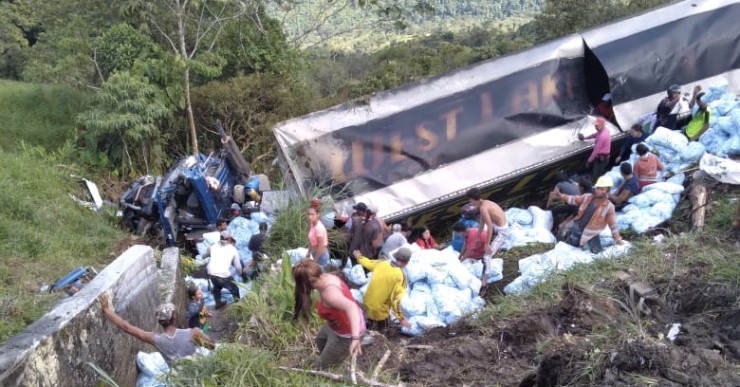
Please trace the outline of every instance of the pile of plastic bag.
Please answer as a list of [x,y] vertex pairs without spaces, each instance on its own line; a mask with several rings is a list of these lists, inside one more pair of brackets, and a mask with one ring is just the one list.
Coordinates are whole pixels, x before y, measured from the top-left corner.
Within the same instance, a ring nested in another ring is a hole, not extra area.
[[740,153],[740,102],[735,94],[727,92],[727,85],[709,87],[709,89],[703,97],[702,100],[708,103],[709,109],[711,111],[710,128],[700,137],[700,141],[705,147],[708,152],[721,157],[725,157],[729,154],[736,153]]
[[509,250],[515,247],[520,247],[532,243],[556,243],[556,238],[551,232],[553,221],[552,212],[544,210],[536,206],[531,206],[526,209],[512,207],[505,211],[507,221],[509,228],[510,236],[506,243],[500,248],[503,250]]
[[[630,198],[628,205],[616,213],[617,223],[620,230],[632,229],[639,234],[643,234],[650,229],[670,219],[681,197],[685,176],[681,171],[686,169],[700,160],[705,151],[703,145],[698,142],[689,142],[685,136],[679,132],[660,127],[644,142],[650,149],[657,154],[666,169],[658,172],[658,178],[660,182],[644,187],[641,193]],[[611,193],[616,194],[619,186],[623,181],[618,165],[612,168],[607,174],[615,182]],[[614,243],[609,232],[601,236],[603,245],[608,246]],[[635,143],[629,163],[634,166],[638,158]],[[666,181],[662,181],[667,173],[675,174]]]
[[[425,330],[449,325],[457,321],[465,315],[475,313],[483,307],[485,302],[478,294],[481,288],[481,279],[484,264],[480,261],[463,263],[458,260],[459,253],[450,247],[442,250],[430,249],[424,250],[415,244],[406,244],[413,254],[404,270],[407,280],[407,291],[401,302],[401,308],[411,325],[411,328],[402,328],[403,333],[416,336],[422,335]],[[343,271],[353,289],[351,289],[353,295],[360,304],[372,278],[372,273],[366,273],[360,264],[350,267],[349,262]],[[503,259],[494,259],[488,282],[492,283],[503,279]],[[293,265],[305,257],[305,249],[298,248],[287,252]],[[339,260],[333,260],[334,265],[339,266]]]
[[[239,253],[242,265],[248,264],[252,259],[252,253],[248,248],[248,243],[252,236],[259,233],[259,225],[262,221],[268,224],[268,233],[273,219],[263,212],[256,212],[251,214],[249,219],[245,217],[241,216],[236,217],[229,222],[227,230],[234,238],[236,247]],[[201,257],[207,252],[210,247],[220,239],[220,233],[216,232],[203,234],[204,240],[196,244],[198,254],[196,257],[196,263],[203,265],[208,261]]]
[[[240,216],[233,219],[228,225],[227,230],[235,238],[235,246],[238,250],[242,266],[245,267],[252,261],[252,253],[248,248],[248,244],[251,237],[259,232],[259,224],[265,221],[268,225],[268,231],[273,219],[261,212],[256,212],[251,214],[250,219]],[[203,256],[213,244],[217,243],[220,239],[220,233],[217,231],[203,234],[203,241],[197,243],[196,246],[198,253],[195,258],[196,265],[201,266],[208,264],[209,258],[203,258]],[[207,279],[199,278],[194,278],[189,276],[185,279],[187,283],[192,283],[198,286],[204,294],[204,300],[206,305],[210,308],[215,308],[215,300]],[[233,281],[244,284],[244,280],[239,272],[238,274],[232,265],[230,269]],[[234,299],[232,294],[225,288],[222,291],[222,299],[227,303],[232,303]],[[240,297],[244,297],[251,287],[251,281],[244,286],[239,286]]]
[[[459,253],[449,247],[443,250],[424,250],[415,245],[411,245],[412,256],[405,270],[408,281],[407,293],[401,301],[401,307],[411,325],[410,328],[402,328],[403,333],[416,336],[422,335],[425,330],[452,324],[464,316],[477,312],[485,305],[485,301],[479,296],[483,266],[482,261],[464,264],[458,260]],[[491,283],[502,279],[503,263],[502,259],[495,259],[487,282]]]
[[608,247],[598,254],[593,254],[580,248],[572,246],[563,242],[559,242],[553,249],[541,254],[535,254],[520,260],[518,264],[520,276],[516,278],[504,288],[505,293],[510,294],[526,294],[535,286],[541,282],[549,275],[553,272],[567,270],[578,264],[589,264],[595,260],[604,259],[608,259],[627,254],[631,246],[627,243],[621,246],[617,245]]
[[[431,249],[425,250],[414,244],[406,244],[412,251],[411,259],[404,269],[408,283],[407,292],[401,302],[401,307],[412,327],[401,329],[406,334],[417,336],[422,335],[426,329],[446,326],[455,322],[464,316],[477,312],[484,306],[485,302],[479,295],[483,268],[483,261],[467,261],[463,263],[458,260],[459,252],[451,247],[441,250]],[[551,213],[534,206],[525,209],[511,208],[506,212],[511,238],[501,249],[509,249],[531,243],[555,243],[555,238],[551,231],[553,221]],[[353,296],[360,304],[372,278],[372,273],[366,274],[361,265],[350,266],[349,261],[342,271],[352,287]],[[492,272],[488,274],[488,284],[503,279],[503,259],[493,259]],[[305,257],[307,250],[303,248],[296,248],[286,252],[293,266]],[[336,267],[341,267],[341,260],[331,260]]]
[[644,187],[641,193],[631,198],[628,205],[616,214],[617,223],[621,231],[630,228],[641,235],[653,227],[657,226],[665,221],[670,219],[676,207],[680,200],[680,196],[684,189],[683,185],[669,181],[652,184]]
[[[148,353],[140,351],[136,356],[136,364],[139,371],[136,387],[166,387],[164,375],[170,371],[170,368],[160,353],[156,352]],[[195,356],[207,356],[211,354],[211,351],[202,347],[196,347],[196,352]]]
[[[203,293],[205,305],[211,310],[215,309],[215,299],[207,279],[203,278],[194,278],[188,275],[185,279],[185,283],[187,284],[191,283],[199,287]],[[232,279],[238,283],[239,294],[241,298],[245,297],[247,293],[251,290],[252,282],[247,282],[245,283],[241,276],[236,276],[232,274]],[[222,288],[221,295],[222,300],[226,303],[234,303],[234,298],[227,288]],[[182,311],[183,314],[186,311]]]

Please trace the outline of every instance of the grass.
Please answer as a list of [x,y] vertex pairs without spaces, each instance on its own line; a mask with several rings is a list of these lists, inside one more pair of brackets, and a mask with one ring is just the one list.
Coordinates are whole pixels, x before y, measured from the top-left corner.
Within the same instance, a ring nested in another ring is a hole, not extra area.
[[29,144],[52,150],[62,146],[67,141],[76,137],[74,118],[90,102],[91,94],[63,86],[31,84],[4,80],[0,80],[0,135],[0,148],[7,150],[18,147],[21,140]]
[[268,349],[280,359],[297,360],[295,355],[303,351],[311,352],[313,348],[313,335],[320,324],[319,318],[315,314],[310,322],[306,325],[301,319],[296,322],[292,322],[294,301],[293,295],[294,283],[292,278],[290,258],[284,255],[281,270],[275,275],[269,276],[263,281],[253,285],[253,290],[245,296],[244,300],[233,306],[232,311],[246,322],[241,332],[248,344]]
[[167,385],[173,387],[212,386],[324,386],[340,385],[324,379],[300,373],[282,371],[277,368],[277,358],[269,351],[254,347],[235,344],[223,344],[217,349],[212,356],[202,357],[196,361],[188,360],[181,361],[177,367],[177,372],[167,378]]
[[237,344],[227,344],[219,346],[213,356],[203,358],[196,361],[182,361],[178,367],[178,372],[169,378],[168,386],[253,386],[340,385],[329,380],[301,373],[287,372],[276,368],[281,364],[293,367],[309,367],[315,356],[313,338],[321,322],[316,314],[307,324],[301,320],[292,322],[294,284],[292,279],[290,259],[286,254],[283,258],[281,270],[274,275],[267,276],[263,281],[254,284],[251,291],[243,299],[231,306],[230,313],[242,322],[238,335]]
[[69,195],[89,200],[80,180],[69,175],[86,175],[67,161],[55,147],[65,142],[73,128],[71,115],[83,100],[78,92],[58,87],[24,84],[0,80],[0,166],[0,231],[0,263],[0,343],[19,332],[52,308],[62,293],[51,294],[39,291],[43,284],[50,284],[80,266],[93,266],[100,269],[115,257],[114,250],[116,243],[126,235],[105,212],[96,213],[75,203]]

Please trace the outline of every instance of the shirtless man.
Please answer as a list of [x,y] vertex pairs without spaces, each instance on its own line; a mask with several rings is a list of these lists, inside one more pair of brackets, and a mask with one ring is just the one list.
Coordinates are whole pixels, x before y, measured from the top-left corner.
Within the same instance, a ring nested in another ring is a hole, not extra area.
[[[488,284],[487,282],[491,267],[493,257],[507,240],[509,236],[508,226],[505,214],[499,205],[492,201],[481,199],[481,191],[477,188],[471,188],[466,194],[471,204],[477,207],[480,213],[479,226],[479,234],[483,235],[484,230],[494,230],[497,236],[493,239],[493,232],[488,232],[485,240],[484,271],[482,282],[482,294],[484,294]],[[479,238],[477,243],[481,243]]]

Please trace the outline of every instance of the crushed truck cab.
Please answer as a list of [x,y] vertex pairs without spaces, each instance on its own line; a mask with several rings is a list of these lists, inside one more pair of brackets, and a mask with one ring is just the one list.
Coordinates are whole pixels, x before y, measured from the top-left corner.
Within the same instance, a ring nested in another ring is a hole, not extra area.
[[140,235],[152,235],[163,238],[162,242],[169,246],[176,246],[180,232],[214,227],[219,218],[224,216],[232,199],[232,195],[236,177],[235,173],[222,155],[211,155],[207,157],[201,154],[197,156],[191,156],[178,160],[163,177],[153,178],[149,176],[138,179],[119,201],[123,209],[123,221],[128,228]]
[[232,138],[226,134],[219,122],[218,129],[221,135],[222,149],[207,156],[202,154],[185,157],[177,160],[163,177],[144,176],[136,180],[120,199],[123,222],[126,227],[137,234],[156,238],[160,245],[175,246],[184,235],[195,230],[214,229],[219,219],[225,217],[232,203],[243,204],[246,199],[260,202],[260,188],[269,190],[269,182],[264,175],[251,176],[249,165],[244,159]]

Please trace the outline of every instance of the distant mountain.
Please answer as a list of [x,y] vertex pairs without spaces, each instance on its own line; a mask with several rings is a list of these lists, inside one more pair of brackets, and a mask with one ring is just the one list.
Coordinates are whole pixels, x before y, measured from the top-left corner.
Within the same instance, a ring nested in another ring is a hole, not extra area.
[[546,0],[379,0],[373,5],[359,6],[371,1],[353,0],[306,0],[298,2],[272,3],[268,8],[269,14],[283,22],[285,32],[291,42],[303,48],[320,47],[341,51],[373,51],[395,41],[401,41],[433,32],[462,30],[468,27],[499,22],[506,19],[527,20],[540,11]]

